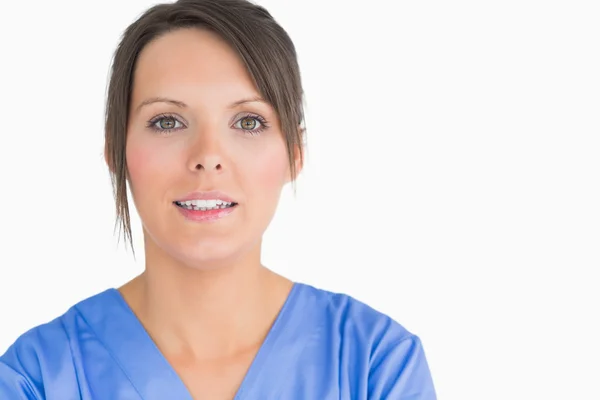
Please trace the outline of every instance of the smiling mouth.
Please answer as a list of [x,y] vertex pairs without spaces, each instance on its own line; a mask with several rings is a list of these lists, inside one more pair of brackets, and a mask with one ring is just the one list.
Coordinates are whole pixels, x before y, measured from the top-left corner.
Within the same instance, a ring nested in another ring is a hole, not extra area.
[[234,207],[239,204],[234,202],[229,202],[221,200],[191,200],[189,201],[174,201],[173,203],[177,206],[184,209],[188,210],[197,211],[207,211],[225,209]]

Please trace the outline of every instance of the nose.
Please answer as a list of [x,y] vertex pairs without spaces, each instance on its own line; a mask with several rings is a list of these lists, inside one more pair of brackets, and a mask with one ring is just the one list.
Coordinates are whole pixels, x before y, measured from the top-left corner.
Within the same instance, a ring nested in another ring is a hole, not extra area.
[[190,147],[190,157],[188,162],[190,170],[195,171],[203,170],[207,172],[219,172],[223,170],[224,165],[223,148],[218,130],[218,129],[213,128],[211,129],[205,129],[201,130],[196,134]]

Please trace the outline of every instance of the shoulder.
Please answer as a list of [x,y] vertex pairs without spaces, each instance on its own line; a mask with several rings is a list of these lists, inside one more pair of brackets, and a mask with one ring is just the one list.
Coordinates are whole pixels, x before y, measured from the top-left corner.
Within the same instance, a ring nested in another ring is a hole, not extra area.
[[44,398],[49,386],[58,384],[59,385],[76,379],[73,351],[81,337],[87,330],[86,324],[78,310],[80,306],[98,301],[99,294],[78,303],[53,320],[35,327],[20,335],[4,354],[0,355],[0,398],[33,399]]
[[340,364],[351,365],[353,369],[362,368],[362,375],[350,377],[356,382],[363,380],[369,399],[391,399],[432,400],[436,398],[430,373],[421,339],[390,316],[351,296],[343,293],[337,293],[305,285],[304,290],[314,296],[323,314],[327,334],[333,338],[331,343],[342,357],[347,358]]
[[324,314],[328,325],[336,325],[336,329],[341,328],[341,334],[353,336],[376,346],[383,338],[395,341],[413,340],[417,337],[398,322],[388,315],[357,299],[347,294],[334,292],[304,284],[300,284],[305,292],[314,297],[317,304]]
[[6,351],[0,358],[0,394],[13,396],[17,395],[26,396],[21,398],[30,399],[44,398],[44,392],[43,377],[51,365],[56,365],[56,360],[62,358],[69,353],[68,339],[64,328],[61,316],[50,322],[37,326],[22,334]]

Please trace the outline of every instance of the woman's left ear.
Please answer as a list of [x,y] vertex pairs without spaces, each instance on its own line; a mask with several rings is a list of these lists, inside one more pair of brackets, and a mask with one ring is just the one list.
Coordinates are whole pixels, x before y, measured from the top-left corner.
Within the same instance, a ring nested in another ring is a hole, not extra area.
[[[288,177],[286,183],[288,183],[292,181],[299,176],[303,168],[305,159],[304,134],[304,130],[300,125],[298,128],[300,131],[301,142],[296,145],[294,149],[294,158],[295,176],[292,176],[292,172],[293,171],[288,171]],[[289,170],[289,165],[287,169]]]

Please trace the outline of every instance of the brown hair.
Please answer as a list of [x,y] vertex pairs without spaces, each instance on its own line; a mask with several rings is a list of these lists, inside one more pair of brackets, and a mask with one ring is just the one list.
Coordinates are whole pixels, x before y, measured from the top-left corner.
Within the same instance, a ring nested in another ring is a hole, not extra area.
[[246,0],[180,0],[174,3],[154,5],[126,29],[114,54],[106,101],[105,130],[105,155],[110,172],[117,215],[115,226],[119,223],[134,253],[127,193],[128,173],[125,154],[126,137],[134,71],[138,55],[147,44],[161,35],[183,28],[198,28],[207,29],[221,36],[236,50],[261,96],[273,107],[280,120],[280,126],[285,138],[291,173],[294,182],[297,174],[294,161],[295,150],[299,150],[300,162],[303,163],[303,143],[304,127],[303,92],[295,47],[287,33],[273,18],[267,10]]

